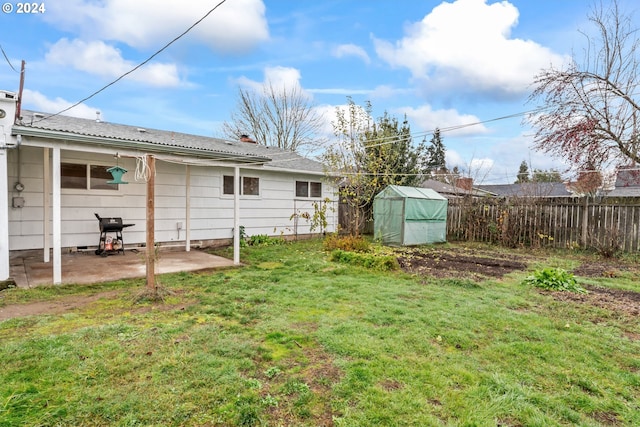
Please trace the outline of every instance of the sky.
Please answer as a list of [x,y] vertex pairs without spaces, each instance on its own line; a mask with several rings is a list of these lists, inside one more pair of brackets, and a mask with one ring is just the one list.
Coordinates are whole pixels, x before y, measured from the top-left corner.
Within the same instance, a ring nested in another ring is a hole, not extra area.
[[[26,61],[22,108],[53,114],[84,101],[63,114],[94,119],[98,111],[102,121],[223,138],[222,125],[237,107],[239,89],[260,89],[266,82],[299,88],[326,121],[326,134],[330,137],[336,109],[351,99],[359,106],[371,101],[374,119],[386,113],[401,120],[406,116],[416,143],[430,139],[435,128],[441,128],[448,168],[457,167],[478,183],[513,183],[522,160],[532,169],[566,171],[567,164],[533,148],[533,130],[527,126],[526,113],[538,107],[529,100],[533,79],[543,69],[566,66],[573,55],[580,60],[585,47],[585,35],[593,29],[588,18],[595,3],[589,0],[393,0],[334,0],[312,1],[286,0],[56,0],[22,4],[4,0],[0,14],[0,90],[19,91],[21,61]],[[637,0],[618,0],[623,10],[633,15]],[[112,82],[153,56],[148,63],[118,81]],[[177,37],[209,13],[205,18],[182,37]],[[632,20],[640,26],[640,14],[635,13]]]

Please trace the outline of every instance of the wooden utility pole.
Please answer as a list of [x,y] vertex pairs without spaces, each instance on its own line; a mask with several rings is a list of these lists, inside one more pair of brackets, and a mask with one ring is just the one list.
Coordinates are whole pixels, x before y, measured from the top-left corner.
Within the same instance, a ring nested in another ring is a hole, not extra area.
[[150,154],[145,156],[148,169],[147,192],[146,215],[146,286],[151,291],[156,292],[155,269],[155,261],[156,261],[154,228],[155,216],[155,206],[154,208],[155,194],[154,190],[155,184],[155,158]]

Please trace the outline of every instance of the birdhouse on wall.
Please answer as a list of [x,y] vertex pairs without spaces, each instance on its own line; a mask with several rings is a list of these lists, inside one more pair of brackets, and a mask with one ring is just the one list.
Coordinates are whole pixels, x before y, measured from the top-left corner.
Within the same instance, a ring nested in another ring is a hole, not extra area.
[[122,177],[127,171],[127,170],[119,166],[115,166],[108,169],[107,168],[107,172],[111,173],[113,180],[111,181],[107,181],[108,184],[128,184],[128,182],[126,182],[122,181]]

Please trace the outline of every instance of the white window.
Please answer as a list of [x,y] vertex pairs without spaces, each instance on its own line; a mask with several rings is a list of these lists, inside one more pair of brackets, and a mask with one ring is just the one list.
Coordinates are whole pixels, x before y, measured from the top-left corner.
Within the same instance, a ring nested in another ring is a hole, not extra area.
[[[250,177],[240,176],[241,184],[241,195],[250,195],[259,196],[259,178],[255,177]],[[223,194],[227,195],[231,195],[235,194],[234,187],[234,177],[225,175],[223,178]]]
[[296,197],[305,197],[320,198],[322,195],[322,182],[296,181]]
[[110,168],[109,166],[70,163],[61,163],[61,188],[72,189],[107,190],[118,190],[118,184],[108,184],[107,182],[113,180],[113,176],[106,170]]

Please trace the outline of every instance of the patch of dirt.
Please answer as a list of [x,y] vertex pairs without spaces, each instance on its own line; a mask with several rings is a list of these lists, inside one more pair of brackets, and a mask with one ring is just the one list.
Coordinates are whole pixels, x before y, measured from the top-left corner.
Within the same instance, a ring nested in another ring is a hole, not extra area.
[[304,357],[299,361],[292,361],[286,369],[287,373],[271,378],[263,377],[262,397],[265,398],[273,393],[278,397],[279,405],[268,407],[267,412],[270,421],[275,425],[293,425],[299,416],[296,412],[296,403],[299,397],[299,393],[287,394],[278,391],[286,377],[290,377],[290,372],[295,372],[303,378],[313,395],[315,403],[307,417],[311,424],[320,427],[334,427],[334,417],[339,416],[331,406],[331,397],[332,387],[340,381],[343,375],[342,371],[334,364],[331,355],[318,346],[300,346],[301,350]]
[[[46,301],[40,301],[29,303],[0,306],[0,321],[15,318],[37,315],[52,315],[68,313],[81,309],[99,300],[103,299],[118,298],[125,291],[121,290],[114,290],[97,293],[92,295],[75,295],[63,297],[54,300]],[[178,305],[167,305],[160,302],[155,304],[142,306],[132,312],[139,313],[143,313],[154,309],[169,310],[190,305],[192,302],[187,301]]]
[[623,273],[635,273],[640,274],[640,270],[637,266],[621,262],[615,259],[612,259],[605,262],[601,261],[595,261],[583,264],[573,270],[573,274],[577,276],[598,278],[597,277],[613,278],[618,277]]
[[439,278],[464,278],[484,280],[488,277],[499,278],[514,271],[522,271],[526,269],[528,260],[525,256],[500,254],[498,258],[495,253],[485,253],[478,251],[445,249],[447,250],[429,250],[409,249],[401,251],[398,257],[398,261],[402,269],[407,272]]
[[591,286],[584,286],[588,290],[588,294],[581,294],[569,292],[551,292],[554,298],[561,301],[570,301],[584,303],[606,309],[624,313],[631,316],[638,316],[640,313],[640,293],[631,291]]
[[622,425],[616,413],[610,412],[595,412],[590,416],[600,424],[604,426],[615,426]]
[[0,320],[4,320],[14,318],[35,315],[46,315],[67,313],[86,306],[103,298],[111,298],[116,296],[122,291],[108,291],[92,295],[74,296],[63,297],[55,300],[34,302],[30,303],[6,305],[0,308]]
[[[527,264],[533,259],[517,253],[507,254],[489,251],[460,249],[448,249],[404,249],[398,250],[398,262],[403,270],[410,273],[438,278],[450,278],[480,280],[484,280],[488,278],[499,278],[514,271],[523,271],[527,269]],[[580,294],[568,292],[550,292],[556,300],[579,302],[622,313],[631,316],[638,316],[640,312],[640,292],[622,290],[592,286],[584,286],[590,292],[586,294]],[[615,259],[609,260],[588,262],[573,270],[574,275],[584,277],[605,277],[614,278],[623,274],[636,273],[640,274],[640,268],[633,264],[625,263]],[[637,340],[640,334],[630,334],[628,338]]]

